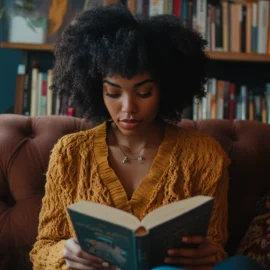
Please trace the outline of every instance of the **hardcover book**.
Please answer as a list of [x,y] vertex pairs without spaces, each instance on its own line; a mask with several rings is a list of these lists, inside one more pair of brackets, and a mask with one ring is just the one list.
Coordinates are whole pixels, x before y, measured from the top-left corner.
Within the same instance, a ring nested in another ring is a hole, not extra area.
[[74,227],[76,235],[82,249],[86,252],[103,259],[110,264],[123,270],[148,270],[153,267],[164,264],[164,259],[167,255],[168,248],[194,247],[181,242],[182,237],[200,235],[205,236],[207,232],[213,204],[213,198],[205,196],[196,196],[163,206],[153,211],[144,217],[141,221],[131,214],[121,210],[108,206],[91,202],[81,201],[71,205],[67,209]]

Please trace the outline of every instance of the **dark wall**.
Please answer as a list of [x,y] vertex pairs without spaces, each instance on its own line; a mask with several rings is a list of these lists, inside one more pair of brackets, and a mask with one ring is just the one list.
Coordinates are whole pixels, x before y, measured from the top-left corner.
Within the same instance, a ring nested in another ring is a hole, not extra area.
[[16,50],[0,49],[0,113],[11,112],[13,112],[14,101],[16,82],[16,77],[17,69],[18,65],[23,63],[23,52]]

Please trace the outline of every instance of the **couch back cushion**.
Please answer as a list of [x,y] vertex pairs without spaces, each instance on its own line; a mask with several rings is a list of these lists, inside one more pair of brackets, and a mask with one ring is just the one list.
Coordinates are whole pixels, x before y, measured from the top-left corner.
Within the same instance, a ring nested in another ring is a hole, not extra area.
[[[62,116],[38,117],[34,118],[16,115],[0,115],[0,269],[31,269],[29,258],[29,253],[37,235],[38,217],[41,205],[41,200],[44,194],[45,174],[47,169],[50,152],[57,140],[66,134],[91,128],[94,124],[81,119]],[[269,190],[269,183],[268,174],[270,163],[270,126],[255,122],[243,121],[211,120],[204,120],[195,122],[190,120],[183,120],[180,125],[187,128],[194,129],[200,132],[208,134],[218,140],[232,161],[230,168],[229,213],[229,227],[230,237],[227,248],[230,254],[234,252],[248,225],[255,212],[255,204],[257,200],[264,191]]]

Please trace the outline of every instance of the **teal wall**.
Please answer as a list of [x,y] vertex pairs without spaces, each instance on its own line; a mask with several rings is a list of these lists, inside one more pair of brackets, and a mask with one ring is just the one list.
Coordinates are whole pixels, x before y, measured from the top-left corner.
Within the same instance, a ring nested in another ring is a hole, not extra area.
[[14,100],[16,83],[16,79],[17,67],[18,65],[23,63],[23,52],[16,50],[0,49],[0,113],[11,112],[12,112],[14,104]]

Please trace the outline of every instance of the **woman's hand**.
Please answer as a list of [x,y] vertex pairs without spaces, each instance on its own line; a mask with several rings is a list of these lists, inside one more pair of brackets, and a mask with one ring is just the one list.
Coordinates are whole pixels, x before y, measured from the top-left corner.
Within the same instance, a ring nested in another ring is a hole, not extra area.
[[64,250],[64,256],[66,264],[69,268],[69,269],[76,270],[108,270],[117,270],[117,268],[111,266],[106,262],[99,258],[91,255],[83,251],[79,245],[78,241],[74,238],[71,238],[66,241],[66,246]]
[[190,244],[197,244],[200,246],[195,249],[190,248],[184,249],[171,249],[167,252],[169,256],[165,258],[165,263],[171,264],[190,270],[209,270],[218,263],[217,259],[218,247],[210,240],[205,237],[199,236],[195,236],[191,237],[185,237],[181,240],[185,243]]

